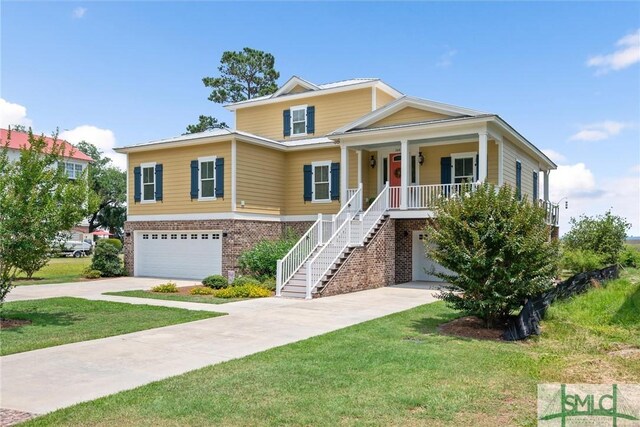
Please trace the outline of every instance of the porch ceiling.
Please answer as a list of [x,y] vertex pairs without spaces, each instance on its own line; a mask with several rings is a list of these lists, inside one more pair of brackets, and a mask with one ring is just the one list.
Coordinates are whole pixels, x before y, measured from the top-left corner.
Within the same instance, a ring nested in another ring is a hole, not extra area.
[[[478,135],[473,133],[463,134],[454,136],[427,138],[419,138],[409,139],[408,142],[410,146],[414,145],[437,145],[462,143],[478,141]],[[390,148],[400,150],[400,140],[392,140],[387,142],[373,143],[350,144],[349,149],[360,149],[370,151],[375,151],[379,149]]]

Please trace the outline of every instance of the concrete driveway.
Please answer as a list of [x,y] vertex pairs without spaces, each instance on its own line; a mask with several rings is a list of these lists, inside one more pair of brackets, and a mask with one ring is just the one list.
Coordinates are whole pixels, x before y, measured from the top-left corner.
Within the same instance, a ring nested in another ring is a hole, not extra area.
[[237,358],[311,337],[435,301],[434,291],[420,287],[389,287],[312,300],[273,298],[257,299],[219,305],[188,303],[121,297],[106,297],[99,295],[103,291],[147,288],[158,283],[158,279],[122,278],[82,284],[32,286],[14,290],[12,300],[68,295],[93,299],[123,300],[123,302],[178,306],[193,309],[204,309],[230,313],[225,316],[101,339],[70,344],[0,357],[0,407],[26,412],[40,414],[187,372],[199,368]]

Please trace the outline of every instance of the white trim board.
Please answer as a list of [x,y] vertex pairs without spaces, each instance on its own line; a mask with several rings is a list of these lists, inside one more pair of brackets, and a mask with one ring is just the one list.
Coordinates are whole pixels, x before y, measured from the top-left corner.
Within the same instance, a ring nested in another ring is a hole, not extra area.
[[210,213],[188,214],[167,214],[145,215],[131,215],[127,218],[127,222],[171,221],[211,220],[249,220],[275,222],[317,221],[318,215],[274,215],[231,212],[226,212],[224,213]]

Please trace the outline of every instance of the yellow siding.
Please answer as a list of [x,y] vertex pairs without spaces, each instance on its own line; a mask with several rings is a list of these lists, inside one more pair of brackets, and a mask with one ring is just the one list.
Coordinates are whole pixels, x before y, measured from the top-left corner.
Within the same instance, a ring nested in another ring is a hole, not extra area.
[[[231,141],[201,145],[182,147],[129,154],[128,177],[129,215],[171,214],[182,213],[208,213],[229,212],[231,208]],[[225,159],[224,168],[224,198],[210,201],[203,201],[191,200],[190,193],[190,162],[204,156],[217,156]],[[154,203],[133,203],[134,190],[133,168],[141,164],[153,162],[163,165],[163,201]]]
[[[522,180],[522,194],[526,196],[531,197],[533,193],[533,171],[538,171],[539,167],[537,162],[532,157],[525,153],[512,142],[505,138],[504,139],[504,147],[503,151],[504,155],[504,180],[505,184],[516,188],[516,160],[519,160],[522,165],[521,174]],[[539,177],[539,182],[541,181]]]
[[[463,143],[433,146],[429,147],[425,146],[419,148],[425,159],[423,166],[420,166],[420,185],[426,185],[441,184],[441,166],[440,162],[442,157],[447,157],[457,153],[478,152],[478,142]],[[489,142],[488,147],[488,174],[487,181],[494,184],[498,183],[498,151],[494,142]]]
[[293,100],[288,100],[284,96],[282,101],[277,103],[240,109],[236,111],[236,125],[237,129],[275,140],[292,139],[283,137],[283,111],[293,106],[304,105],[315,106],[315,134],[303,137],[323,136],[355,120],[371,111],[372,92],[369,88],[355,90],[325,95],[314,95],[311,91],[309,96]]
[[449,117],[449,116],[429,111],[427,111],[411,107],[407,107],[382,119],[368,126],[368,128],[375,128],[385,126],[398,124],[413,123],[422,121],[439,119]]
[[358,186],[357,177],[357,152],[354,150],[348,150],[349,167],[348,188],[355,188]]
[[[236,149],[237,160],[236,164],[237,170],[236,185],[237,193],[236,197],[237,211],[242,213],[281,214],[284,201],[284,184],[286,180],[285,171],[285,153],[264,147],[241,142],[237,142]],[[241,206],[244,200],[244,207]]]
[[285,167],[286,179],[284,187],[285,203],[284,214],[289,215],[314,215],[318,213],[333,214],[338,212],[340,205],[340,201],[333,201],[329,203],[321,203],[305,202],[303,198],[304,193],[303,190],[304,179],[303,174],[303,166],[311,163],[315,161],[325,161],[340,162],[340,149],[337,147],[311,150],[288,152],[285,158]]
[[380,108],[385,105],[395,100],[396,98],[381,90],[376,88],[376,109]]

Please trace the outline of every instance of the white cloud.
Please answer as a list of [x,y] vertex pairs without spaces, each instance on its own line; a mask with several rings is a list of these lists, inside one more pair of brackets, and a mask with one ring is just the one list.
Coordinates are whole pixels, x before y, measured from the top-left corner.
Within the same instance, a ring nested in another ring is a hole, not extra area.
[[593,173],[588,169],[584,163],[578,163],[571,165],[559,165],[557,170],[551,171],[550,176],[550,196],[551,200],[559,200],[565,197],[585,197],[597,195],[602,192],[596,188],[595,179]]
[[109,157],[113,162],[113,164],[123,170],[126,170],[126,156],[122,154],[118,154],[113,150],[116,143],[116,139],[114,134],[111,130],[103,129],[89,125],[82,125],[73,129],[64,131],[60,133],[59,137],[73,144],[76,144],[83,140],[93,144],[102,151],[104,156]]
[[616,50],[609,54],[593,56],[588,59],[586,65],[589,67],[596,67],[596,75],[600,75],[626,68],[636,63],[640,62],[640,28],[634,32],[627,35],[618,40],[616,44]]
[[32,120],[27,117],[27,108],[21,105],[9,102],[2,98],[0,98],[0,128],[6,128],[11,125],[17,125],[32,126]]
[[80,19],[84,17],[87,11],[87,9],[83,7],[76,7],[72,12],[72,17],[75,19]]
[[582,129],[570,137],[569,140],[576,141],[597,141],[607,139],[612,136],[618,135],[622,130],[633,127],[633,124],[607,120],[606,121],[589,124],[582,127]]
[[566,157],[560,153],[552,149],[544,149],[541,151],[555,163],[560,163],[565,161]]
[[451,66],[453,62],[453,57],[457,54],[457,50],[448,48],[448,49],[445,53],[441,55],[439,60],[436,64],[437,67],[443,68],[447,68]]

